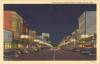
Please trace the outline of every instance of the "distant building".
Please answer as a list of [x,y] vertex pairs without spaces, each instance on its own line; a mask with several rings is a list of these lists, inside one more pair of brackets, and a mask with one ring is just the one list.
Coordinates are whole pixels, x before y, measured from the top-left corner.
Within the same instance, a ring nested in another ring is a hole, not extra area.
[[89,35],[97,33],[96,32],[96,11],[84,11],[81,15],[78,20],[79,24],[79,31],[80,35],[85,34],[91,34]]
[[37,36],[37,32],[36,31],[32,31],[32,34],[31,35],[35,38]]
[[27,35],[29,34],[29,25],[24,21],[23,20],[22,30],[22,34]]
[[42,33],[41,37],[43,41],[48,42],[50,38],[50,34],[48,33]]
[[49,33],[42,33],[43,38],[44,37],[48,37],[49,39],[50,35]]

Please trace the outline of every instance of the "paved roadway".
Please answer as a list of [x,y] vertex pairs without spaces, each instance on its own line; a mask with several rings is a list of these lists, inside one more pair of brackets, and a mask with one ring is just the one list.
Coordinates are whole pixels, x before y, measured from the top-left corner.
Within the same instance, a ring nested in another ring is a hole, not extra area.
[[85,55],[75,52],[70,51],[58,50],[42,50],[34,54],[29,55],[21,56],[17,58],[8,59],[10,58],[7,59],[7,58],[4,60],[21,60],[19,61],[23,60],[27,61],[26,60],[30,61],[28,60],[33,61],[39,61],[40,60],[47,61],[52,60],[50,61],[54,60],[59,61],[59,60],[64,61],[68,61],[66,60],[71,61],[71,60],[73,61],[77,61],[81,60],[79,61],[90,60],[96,60],[96,56],[91,56]]
[[66,60],[64,61],[69,60],[75,61],[78,60],[96,60],[96,56],[92,56],[81,54],[77,52],[68,51],[58,50],[60,51],[55,51],[55,60]]

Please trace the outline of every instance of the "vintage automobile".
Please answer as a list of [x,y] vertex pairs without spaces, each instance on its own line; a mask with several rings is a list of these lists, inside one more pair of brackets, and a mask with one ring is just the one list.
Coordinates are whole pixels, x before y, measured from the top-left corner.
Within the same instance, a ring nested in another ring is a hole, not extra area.
[[14,49],[7,49],[5,50],[4,51],[4,58],[15,58],[20,56],[20,55],[19,51],[17,51]]
[[96,48],[95,48],[91,45],[86,45],[88,44],[84,45],[81,49],[80,47],[80,52],[83,54],[92,55],[96,55]]

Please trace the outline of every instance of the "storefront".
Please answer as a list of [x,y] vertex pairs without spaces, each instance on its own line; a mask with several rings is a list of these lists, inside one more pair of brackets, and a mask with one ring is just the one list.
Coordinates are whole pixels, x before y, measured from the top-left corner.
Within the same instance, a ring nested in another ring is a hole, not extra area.
[[6,49],[11,48],[12,38],[12,32],[8,30],[4,30],[4,49]]

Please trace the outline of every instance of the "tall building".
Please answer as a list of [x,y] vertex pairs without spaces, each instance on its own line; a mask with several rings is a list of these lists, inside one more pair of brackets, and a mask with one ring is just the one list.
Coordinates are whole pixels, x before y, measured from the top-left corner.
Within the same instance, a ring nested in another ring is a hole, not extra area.
[[[96,33],[96,11],[84,11],[81,16],[80,16],[78,20],[79,22],[79,33],[81,37],[82,39],[83,37],[83,41],[81,41],[82,43],[92,45],[95,49],[96,45],[96,35],[95,37]],[[84,38],[85,38],[85,39],[84,40]],[[87,39],[86,40],[86,38],[87,38]]]
[[8,10],[4,11],[4,29],[9,30],[13,32],[13,38],[15,38],[15,39],[19,37],[19,34],[21,34],[22,27],[23,19],[22,18],[19,14],[14,11],[13,11]]
[[85,34],[89,34],[87,35],[91,34],[89,35],[97,33],[96,32],[96,11],[84,11],[81,15],[78,20],[79,24],[79,29],[80,35]]
[[21,16],[17,13],[14,11],[7,10],[5,11],[4,12],[4,26],[3,24],[4,28],[4,45],[5,47],[4,48],[8,47],[6,48],[8,48],[12,47],[10,46],[16,47],[15,42],[14,44],[15,41],[13,40],[16,40],[16,43],[20,37],[20,35],[22,31],[20,30],[22,30],[22,26],[23,20]]

